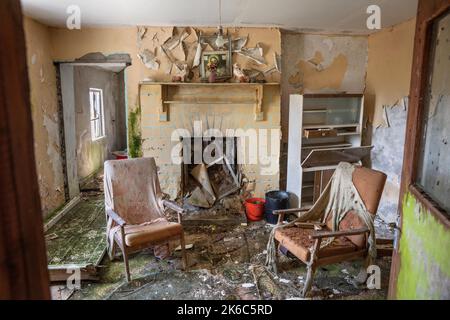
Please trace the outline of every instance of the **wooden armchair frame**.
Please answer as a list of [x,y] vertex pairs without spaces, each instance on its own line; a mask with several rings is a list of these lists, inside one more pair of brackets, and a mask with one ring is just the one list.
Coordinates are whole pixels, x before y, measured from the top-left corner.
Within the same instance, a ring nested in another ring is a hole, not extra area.
[[[122,252],[123,257],[125,266],[125,270],[127,282],[131,281],[129,266],[128,256],[129,254],[145,248],[151,245],[159,244],[170,240],[179,238],[181,246],[182,256],[183,270],[186,270],[188,265],[185,244],[184,231],[181,231],[181,233],[172,237],[166,238],[158,242],[149,242],[139,246],[134,247],[130,247],[126,245],[125,238],[125,227],[127,224],[117,213],[112,210],[106,209],[106,214],[117,223],[118,226],[120,226],[120,235],[121,241],[114,240],[120,248]],[[169,208],[177,213],[178,223],[181,224],[182,218],[184,211],[178,204],[172,201],[167,200],[163,200],[163,204],[165,208]],[[115,251],[112,254],[113,258],[115,255]]]
[[[352,230],[336,231],[322,231],[322,228],[326,226],[326,222],[299,222],[294,224],[295,226],[302,229],[313,229],[315,230],[310,237],[314,241],[311,252],[309,261],[304,261],[299,257],[295,256],[307,265],[307,274],[304,287],[302,293],[302,297],[306,297],[311,288],[314,274],[318,267],[331,264],[358,259],[364,259],[368,253],[368,249],[359,250],[349,253],[339,254],[323,257],[318,256],[322,241],[325,238],[336,238],[357,235],[368,234],[370,229],[366,228]],[[305,213],[309,210],[299,209],[288,209],[286,210],[278,210],[273,212],[274,215],[278,215],[278,225],[282,225],[286,214]],[[278,243],[276,257],[278,259],[281,243]]]
[[[305,229],[313,229],[313,231],[305,232],[299,231],[299,236],[307,234],[311,242],[302,244],[302,240],[297,242],[288,234],[280,233],[278,237],[276,230],[275,240],[279,242],[276,252],[276,259],[278,258],[280,247],[283,243],[288,246],[287,250],[307,265],[307,275],[304,288],[302,294],[304,298],[307,295],[311,287],[314,274],[317,267],[336,263],[358,259],[364,259],[368,256],[369,252],[368,238],[369,230],[362,220],[353,213],[345,217],[340,223],[343,227],[343,230],[335,231],[331,231],[330,222],[324,213],[322,221],[295,223],[295,227],[300,230]],[[352,181],[367,209],[375,217],[382,195],[387,176],[382,172],[371,169],[360,167],[356,167],[352,176]],[[339,240],[344,237],[350,241],[354,247],[348,251],[344,240],[343,250],[328,250],[325,253],[325,248],[321,249],[321,244],[324,239],[335,238]],[[309,211],[304,209],[275,210],[274,214],[278,216],[278,225],[282,224],[286,214],[298,214],[300,216]],[[283,242],[285,237],[289,242]]]

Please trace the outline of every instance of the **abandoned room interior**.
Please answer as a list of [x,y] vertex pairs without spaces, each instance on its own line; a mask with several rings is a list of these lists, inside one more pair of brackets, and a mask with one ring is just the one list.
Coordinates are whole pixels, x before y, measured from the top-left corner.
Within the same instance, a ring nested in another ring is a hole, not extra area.
[[0,9],[1,22],[0,153],[0,299],[107,300],[319,300],[450,299],[450,0],[167,0],[163,1],[1,0]]

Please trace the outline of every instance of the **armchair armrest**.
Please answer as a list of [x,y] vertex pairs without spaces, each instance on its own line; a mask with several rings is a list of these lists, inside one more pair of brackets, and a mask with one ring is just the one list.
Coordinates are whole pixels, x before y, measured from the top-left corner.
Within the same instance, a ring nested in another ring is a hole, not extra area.
[[326,224],[325,223],[317,222],[299,222],[295,223],[295,225],[301,228],[312,229],[314,229],[316,226],[321,228],[326,226]]
[[106,214],[118,224],[118,225],[122,227],[126,225],[126,222],[116,213],[112,210],[110,209],[106,209]]
[[308,212],[308,210],[297,208],[293,209],[274,210],[272,213],[274,215],[278,215],[278,224],[281,224],[284,220],[285,215],[287,214],[303,212]]
[[307,209],[295,208],[293,209],[289,209],[275,210],[271,213],[274,215],[287,214],[303,212],[308,212],[308,210]]
[[315,232],[309,237],[312,239],[321,239],[325,238],[338,237],[349,236],[358,235],[370,232],[371,231],[367,228],[362,228],[364,229],[347,230],[343,231],[334,231],[336,232],[328,231],[321,231]]
[[167,200],[163,200],[163,205],[168,208],[176,212],[177,212],[178,218],[178,222],[181,223],[181,217],[184,212],[184,209],[179,206],[178,204],[173,201]]

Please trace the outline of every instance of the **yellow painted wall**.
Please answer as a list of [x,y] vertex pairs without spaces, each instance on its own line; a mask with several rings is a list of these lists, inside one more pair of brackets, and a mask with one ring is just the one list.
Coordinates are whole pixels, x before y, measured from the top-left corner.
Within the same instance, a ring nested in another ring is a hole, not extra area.
[[[63,28],[47,27],[25,16],[25,28],[30,66],[30,78],[32,93],[33,117],[35,128],[37,167],[39,176],[44,209],[45,214],[64,203],[63,171],[61,163],[58,126],[57,120],[56,77],[53,61],[71,61],[91,52],[100,52],[106,55],[116,53],[128,53],[132,59],[132,65],[127,68],[125,74],[126,91],[127,95],[126,99],[129,111],[135,110],[139,104],[138,83],[145,79],[151,79],[155,81],[171,81],[172,77],[176,72],[175,67],[170,74],[166,72],[169,66],[169,62],[158,47],[172,35],[173,27],[148,27],[144,38],[138,37],[139,28],[135,27],[107,28],[83,28],[79,30],[70,30]],[[280,31],[276,28],[229,28],[224,31],[234,38],[249,36],[246,47],[254,47],[258,42],[264,51],[264,55],[267,65],[259,65],[237,54],[233,54],[233,62],[239,63],[242,68],[264,71],[274,66],[274,53],[281,54],[281,40]],[[137,55],[144,49],[148,49],[155,52],[160,66],[159,70],[148,70]],[[212,34],[216,32],[216,28],[204,28],[196,29],[188,28],[190,35],[186,40],[192,43],[196,41],[197,33]],[[267,82],[280,82],[280,73],[274,72],[266,75]],[[198,68],[194,70],[194,81],[199,83]],[[30,60],[33,55],[37,56],[33,65]],[[176,56],[181,53],[178,47],[175,51]],[[145,136],[146,139],[159,137]]]
[[[132,59],[132,65],[126,69],[127,100],[129,109],[134,109],[138,102],[138,82],[148,78],[157,81],[171,81],[176,68],[172,69],[172,74],[166,74],[169,63],[158,47],[172,34],[173,27],[149,27],[142,41],[138,37],[138,28],[132,27],[130,28],[98,28],[94,29],[84,28],[80,30],[72,30],[57,28],[51,28],[51,33],[53,52],[53,59],[58,60],[73,60],[91,52],[100,52],[106,55],[114,53],[129,53]],[[273,66],[273,53],[281,54],[281,42],[279,30],[274,28],[231,28],[225,31],[230,33],[234,38],[240,36],[249,36],[247,47],[255,46],[259,41],[264,50],[264,55],[268,65],[262,66],[249,62],[244,58],[234,54],[233,62],[239,62],[244,69],[252,67],[263,71]],[[156,53],[157,58],[160,63],[160,69],[155,71],[147,69],[138,57],[138,53],[143,49],[148,49]],[[270,82],[280,82],[280,74],[276,72],[269,75],[266,79]],[[198,30],[208,34],[213,34],[216,30],[212,28],[202,28]],[[195,32],[189,27],[191,34],[186,41],[195,41]]]
[[56,77],[55,69],[53,65],[51,41],[50,31],[47,27],[28,18],[24,18],[24,25],[26,40],[28,69],[29,73],[31,108],[33,123],[35,146],[35,154],[39,186],[40,190],[42,207],[44,216],[62,205],[65,201],[62,162],[60,154],[61,146],[60,146],[59,123],[57,109],[57,100]]
[[374,34],[369,36],[368,41],[369,52],[366,85],[366,113],[369,117],[369,121],[373,123],[373,127],[377,127],[384,124],[383,117],[383,105],[389,106],[393,106],[401,99],[409,95],[411,74],[415,28],[415,18],[411,20]]

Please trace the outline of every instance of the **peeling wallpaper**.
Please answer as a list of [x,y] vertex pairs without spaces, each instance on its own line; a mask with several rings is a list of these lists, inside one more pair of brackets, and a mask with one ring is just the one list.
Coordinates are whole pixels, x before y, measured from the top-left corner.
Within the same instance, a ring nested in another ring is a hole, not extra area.
[[[393,28],[370,36],[338,36],[291,33],[281,33],[277,28],[232,28],[225,30],[235,38],[249,36],[247,47],[254,47],[259,43],[263,49],[267,65],[259,65],[237,54],[233,54],[233,62],[239,62],[243,68],[253,68],[263,71],[273,67],[274,54],[282,54],[282,74],[274,72],[267,75],[266,80],[270,82],[281,82],[282,93],[281,106],[281,123],[283,140],[287,140],[288,116],[288,96],[293,93],[334,93],[338,92],[357,93],[366,92],[366,116],[371,123],[375,111],[375,119],[383,117],[379,109],[386,103],[391,107],[409,91],[410,66],[408,62],[412,57],[412,48],[414,29],[414,19]],[[64,200],[62,166],[59,154],[59,136],[56,99],[55,74],[52,60],[73,60],[91,52],[101,52],[105,55],[115,53],[128,53],[132,59],[132,65],[126,69],[126,96],[129,112],[139,106],[138,83],[146,78],[156,81],[169,81],[176,72],[173,67],[169,74],[170,63],[159,47],[174,32],[172,27],[126,28],[104,28],[73,30],[46,27],[26,17],[25,22],[32,94],[33,118],[35,125],[37,164],[43,202],[44,212],[48,212],[62,204]],[[155,54],[159,66],[157,70],[149,70],[138,56],[146,49]],[[397,194],[398,176],[393,174],[389,198],[394,198]],[[186,42],[194,43],[197,38],[193,28]],[[370,124],[366,129],[367,143],[372,143]],[[213,33],[216,29],[208,28],[197,29],[205,33]],[[181,59],[184,53],[177,49],[173,54]],[[384,151],[378,145],[378,155],[382,160]],[[199,81],[197,70],[192,81]]]
[[374,147],[371,154],[371,160],[372,168],[384,172],[388,176],[379,207],[377,215],[386,223],[396,223],[398,216],[398,208],[400,196],[400,190],[401,176],[403,164],[403,160],[408,104],[408,100],[406,97],[400,104],[386,108],[386,115],[389,121],[390,127],[384,127],[374,128],[373,132],[372,143]]
[[[172,76],[177,73],[174,66],[171,73],[167,73],[170,65],[167,59],[159,47],[172,33],[174,27],[147,27],[144,36],[141,40],[142,28],[100,28],[92,29],[84,28],[80,30],[71,30],[56,28],[51,28],[51,34],[53,50],[53,59],[58,60],[73,60],[91,52],[101,52],[105,55],[115,53],[128,53],[132,59],[132,65],[126,69],[126,83],[128,108],[132,111],[138,104],[138,83],[145,79],[163,82],[172,80]],[[267,65],[259,65],[235,53],[233,55],[233,62],[240,63],[242,68],[252,68],[264,71],[273,66],[274,62],[273,54],[281,54],[281,44],[280,31],[275,28],[231,28],[224,29],[225,35],[227,31],[233,38],[249,36],[246,47],[255,47],[258,42],[263,49]],[[159,70],[151,70],[147,68],[138,56],[145,48],[154,53],[159,64]],[[265,77],[268,82],[280,82],[280,76],[279,72],[274,72]],[[217,30],[213,28],[197,28],[205,34],[213,34]],[[191,34],[185,41],[190,42],[195,41],[195,31],[189,27]],[[181,54],[180,46],[174,50],[174,55],[179,58]],[[193,81],[198,83],[198,69],[194,69],[196,73]]]
[[415,30],[415,19],[413,19],[388,29],[383,30],[368,37],[368,43],[369,53],[367,71],[366,104],[366,114],[375,128],[381,125],[386,126],[383,116],[383,106],[393,106],[404,97],[409,95],[412,66],[413,50]]
[[367,36],[341,36],[317,35],[283,32],[281,40],[282,46],[282,109],[283,141],[287,143],[289,106],[289,94],[304,93],[360,93],[364,91],[368,52]]
[[379,215],[387,224],[396,222],[398,215],[398,204],[400,200],[400,187],[407,116],[408,98],[410,86],[415,28],[415,19],[368,36],[368,44],[369,50],[367,72],[367,86],[365,92],[365,116],[367,120],[367,129],[364,133],[364,143],[374,145],[371,162],[373,168],[385,172],[388,176],[379,210]]
[[26,39],[27,55],[27,59],[29,74],[31,106],[32,110],[33,128],[35,140],[35,155],[42,208],[44,216],[61,206],[65,202],[63,169],[62,164],[59,127],[59,122],[57,110],[57,100],[56,77],[55,70],[52,59],[50,34],[48,28],[25,17],[24,24]]

